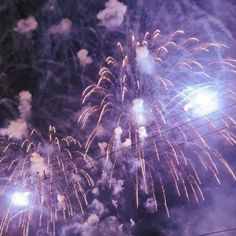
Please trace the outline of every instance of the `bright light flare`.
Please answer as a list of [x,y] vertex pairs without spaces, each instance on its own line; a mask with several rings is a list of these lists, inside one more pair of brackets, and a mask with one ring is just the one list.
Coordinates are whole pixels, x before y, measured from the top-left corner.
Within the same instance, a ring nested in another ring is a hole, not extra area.
[[217,110],[218,109],[217,96],[216,92],[208,91],[198,91],[189,96],[189,103],[188,103],[184,106],[184,110],[187,111],[191,111],[195,114],[198,115],[206,115]]
[[29,204],[29,197],[30,193],[28,192],[14,192],[11,197],[12,203],[16,206],[25,207],[23,206],[28,206]]

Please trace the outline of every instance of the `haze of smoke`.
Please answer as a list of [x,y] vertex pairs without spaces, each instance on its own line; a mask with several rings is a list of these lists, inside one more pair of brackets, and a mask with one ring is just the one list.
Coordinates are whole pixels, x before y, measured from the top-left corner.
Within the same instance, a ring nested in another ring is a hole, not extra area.
[[30,160],[31,160],[31,169],[32,173],[36,173],[40,175],[42,177],[43,177],[45,172],[45,175],[47,170],[48,172],[48,166],[45,162],[43,157],[39,154],[37,152],[33,152],[31,156],[32,156]]
[[75,235],[88,236],[109,236],[113,235],[122,236],[131,236],[131,224],[124,225],[119,221],[117,217],[108,214],[109,210],[100,202],[95,198],[92,203],[88,207],[84,215],[78,215],[73,221],[68,223],[63,226],[59,235],[62,236],[71,236]]
[[[227,229],[235,227],[235,210],[234,205],[236,192],[232,185],[225,185],[217,190],[215,188],[214,192],[209,192],[208,197],[206,202],[197,207],[192,207],[192,210],[190,207],[172,208],[172,216],[169,224],[167,228],[162,230],[163,235],[173,236],[178,235],[186,236],[193,235],[198,235]],[[231,236],[235,235],[235,232],[228,232],[223,235]]]
[[125,16],[127,10],[127,6],[117,0],[110,0],[105,4],[106,8],[98,13],[96,18],[102,22],[100,23],[109,29],[110,29],[119,27],[123,22],[124,18],[124,14]]
[[72,24],[73,25],[71,20],[66,18],[62,19],[58,24],[53,25],[49,28],[49,32],[52,34],[55,34],[66,35],[70,34],[72,28]]
[[32,32],[33,31],[37,29],[38,27],[38,23],[34,16],[30,16],[24,19],[21,19],[17,22],[17,26],[13,29],[16,31],[23,34],[26,33]]
[[19,140],[27,136],[28,132],[27,120],[30,116],[31,110],[31,102],[32,96],[29,91],[21,91],[19,94],[19,104],[18,109],[20,114],[20,118],[15,119],[17,120],[10,121],[10,122],[7,128],[4,128],[0,129],[0,134],[4,136],[8,136],[10,138],[17,139]]
[[84,67],[87,65],[92,63],[93,61],[91,57],[89,56],[88,55],[88,50],[84,49],[81,49],[77,54],[78,60],[79,58],[80,64],[83,68]]

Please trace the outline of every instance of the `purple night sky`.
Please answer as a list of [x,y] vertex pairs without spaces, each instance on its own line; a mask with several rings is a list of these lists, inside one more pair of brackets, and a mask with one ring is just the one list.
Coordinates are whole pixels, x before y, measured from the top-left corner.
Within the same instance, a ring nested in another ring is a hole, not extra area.
[[233,236],[236,231],[236,145],[236,24],[236,0],[36,0],[0,0],[0,216],[0,236],[96,236],[184,236],[217,235]]

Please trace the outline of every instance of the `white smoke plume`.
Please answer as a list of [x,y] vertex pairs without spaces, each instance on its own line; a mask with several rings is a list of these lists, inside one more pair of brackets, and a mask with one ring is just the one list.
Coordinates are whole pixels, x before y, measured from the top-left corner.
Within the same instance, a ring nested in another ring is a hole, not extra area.
[[150,54],[148,48],[145,46],[140,46],[136,48],[136,62],[140,71],[141,72],[145,74],[152,75],[154,73],[155,63],[154,59]]
[[67,223],[63,226],[59,235],[62,236],[70,236],[74,235],[87,236],[109,236],[113,235],[120,236],[131,236],[131,228],[133,227],[129,223],[126,228],[122,225],[116,217],[111,215],[106,217],[106,215],[109,211],[102,203],[95,199],[88,207],[85,214],[81,214],[76,217],[71,223]]
[[133,119],[136,121],[137,125],[143,125],[145,122],[145,108],[143,99],[137,98],[139,99],[134,99],[132,102],[132,108],[131,108]]
[[82,222],[75,222],[71,224],[64,226],[60,235],[61,236],[73,236],[77,235],[84,236],[95,236],[93,235],[100,236],[109,236],[113,235],[120,236],[131,236],[131,233],[123,230],[122,223],[121,225],[115,216],[110,216],[104,219],[100,219],[96,214],[90,214],[86,221]]
[[79,58],[80,64],[83,68],[84,67],[87,65],[92,63],[93,61],[91,57],[89,56],[88,55],[88,50],[84,49],[81,49],[77,54],[78,60]]
[[28,118],[29,118],[31,110],[31,104],[32,96],[30,92],[28,91],[22,91],[19,93],[20,105],[19,103],[18,109],[20,113],[20,117],[25,120]]
[[20,19],[17,23],[17,26],[13,29],[16,31],[23,34],[26,33],[32,32],[32,31],[36,30],[38,26],[38,22],[36,20],[34,16],[30,16],[24,19]]
[[118,128],[117,126],[114,130],[115,148],[116,147],[117,149],[122,148],[130,148],[132,143],[131,144],[131,140],[128,138],[126,138],[124,142],[122,142],[121,137],[121,136],[123,132],[122,128],[119,126]]
[[64,200],[66,200],[64,195],[60,194],[57,194],[58,208],[63,210],[66,209],[66,201]]
[[41,175],[39,176],[42,177],[47,177],[45,176],[48,171],[48,166],[45,162],[44,158],[39,154],[37,152],[33,152],[35,153],[32,153],[32,157],[30,158],[31,164],[31,169],[32,173],[37,174]]
[[138,131],[139,137],[141,140],[147,138],[148,136],[146,129],[144,126],[142,126],[138,128]]
[[100,192],[98,187],[94,187],[91,191],[93,195],[98,196],[99,196]]
[[131,148],[132,142],[131,143],[131,139],[128,138],[125,140],[126,141],[122,143],[122,147],[127,148]]
[[143,126],[146,122],[147,111],[145,107],[145,105],[143,99],[137,98],[139,99],[134,99],[132,102],[132,109],[131,107],[132,116],[138,126],[139,126],[137,130],[140,139],[144,139],[148,136],[146,128]]
[[49,33],[54,34],[66,35],[70,34],[72,27],[73,24],[72,24],[71,20],[70,20],[66,18],[62,19],[58,24],[52,25],[49,29]]
[[6,128],[4,128],[0,129],[0,134],[4,136],[8,136],[8,138],[16,139],[20,140],[26,136],[27,136],[28,132],[27,122],[23,119],[17,119],[15,120],[10,122],[9,126]]
[[121,146],[121,135],[123,132],[122,128],[119,126],[120,127],[116,127],[114,130],[114,135],[115,145],[115,149],[118,150]]
[[123,132],[121,127],[120,126],[116,128],[115,127],[114,133],[114,137],[116,141],[120,142],[122,132]]
[[17,120],[10,121],[10,123],[7,128],[4,128],[0,129],[0,134],[3,135],[10,137],[8,138],[18,139],[18,140],[22,139],[27,136],[28,132],[28,129],[27,120],[30,116],[31,110],[31,102],[32,96],[30,92],[28,91],[21,91],[19,94],[19,104],[18,109],[20,114],[20,118],[15,119]]
[[105,5],[106,8],[101,11],[97,14],[97,19],[101,21],[101,24],[108,28],[109,29],[111,29],[119,27],[122,23],[124,19],[124,15],[125,15],[127,10],[127,6],[124,4],[116,0],[109,0]]

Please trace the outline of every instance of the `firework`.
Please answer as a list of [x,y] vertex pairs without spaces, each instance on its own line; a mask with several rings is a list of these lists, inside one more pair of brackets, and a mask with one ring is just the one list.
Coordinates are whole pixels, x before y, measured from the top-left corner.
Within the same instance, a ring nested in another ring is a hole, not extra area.
[[37,130],[33,129],[26,139],[10,139],[2,136],[0,140],[1,172],[1,201],[3,205],[1,213],[0,235],[5,235],[8,231],[9,225],[15,224],[16,227],[22,229],[23,235],[28,235],[31,227],[44,227],[55,236],[56,232],[56,222],[61,219],[72,216],[82,210],[87,203],[86,191],[88,186],[93,186],[93,180],[89,174],[89,170],[93,165],[91,159],[83,154],[80,142],[71,136],[62,137],[58,136],[54,127],[50,126],[47,137],[43,137]]
[[[235,181],[235,175],[228,162],[215,146],[217,139],[231,145],[235,145],[235,136],[233,132],[235,125],[235,84],[233,80],[235,74],[236,60],[222,56],[228,46],[222,43],[201,43],[199,39],[195,37],[185,38],[183,30],[178,30],[166,37],[161,35],[158,29],[153,34],[145,33],[143,40],[137,40],[133,35],[124,47],[121,43],[117,44],[118,49],[115,57],[109,56],[106,60],[106,65],[100,70],[98,82],[90,85],[84,90],[82,102],[84,107],[78,120],[79,125],[89,133],[85,148],[87,153],[91,153],[98,144],[101,150],[101,156],[95,158],[103,161],[103,174],[109,173],[111,180],[115,174],[133,184],[137,208],[140,201],[140,195],[147,194],[154,201],[153,205],[157,211],[160,202],[162,202],[169,217],[167,192],[171,189],[179,196],[183,196],[189,201],[193,198],[198,202],[205,199],[202,189],[202,169],[218,183],[220,183],[220,176],[225,168]],[[115,169],[120,169],[119,173],[115,173]],[[168,184],[168,189],[164,186]]]

